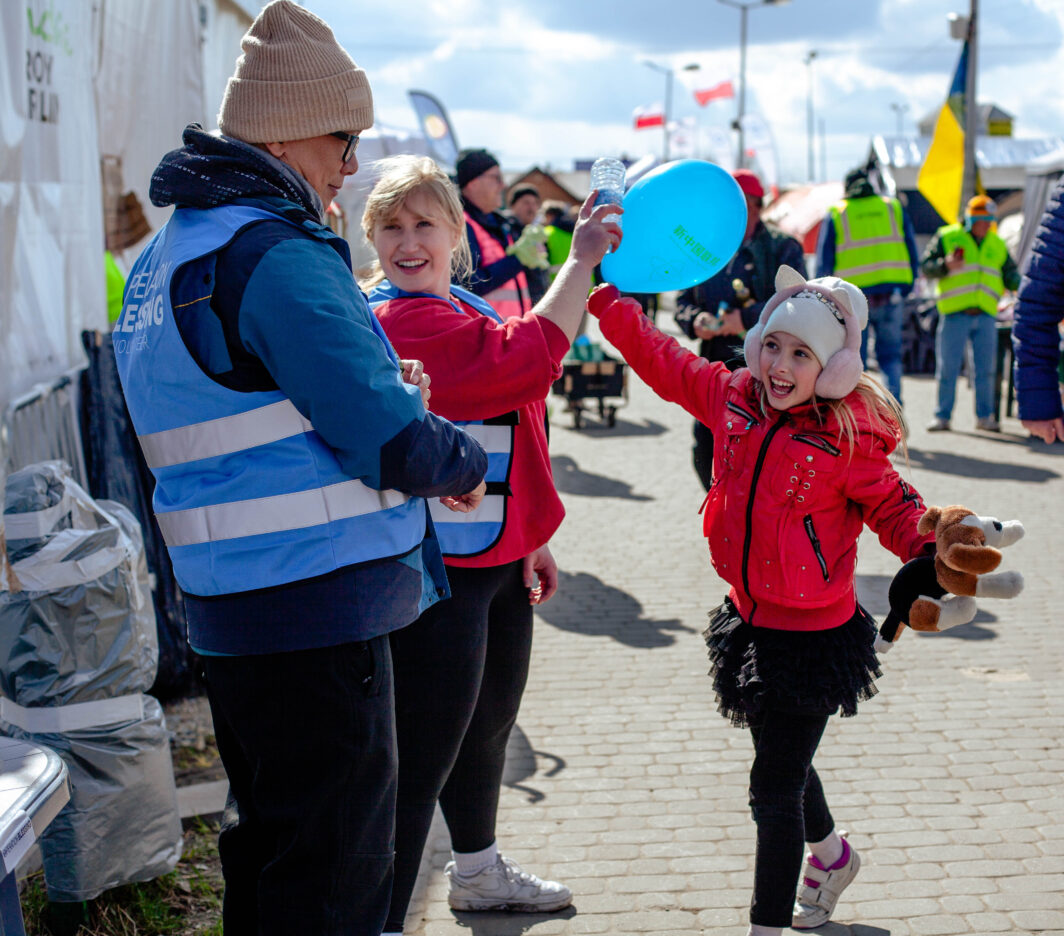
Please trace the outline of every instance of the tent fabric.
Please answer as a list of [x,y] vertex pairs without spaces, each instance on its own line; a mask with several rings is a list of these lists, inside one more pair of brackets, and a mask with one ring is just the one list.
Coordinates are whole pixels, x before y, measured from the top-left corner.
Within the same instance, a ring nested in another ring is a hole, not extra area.
[[813,185],[799,186],[784,192],[763,212],[763,219],[799,241],[805,254],[815,254],[820,226],[830,207],[841,199],[844,191],[841,182],[830,182]]
[[0,67],[0,226],[5,234],[0,241],[0,384],[0,409],[39,382],[48,381],[81,363],[80,331],[107,325],[97,132],[91,81],[85,80],[95,71],[92,5],[76,0],[54,0],[50,2],[0,3],[0,46],[4,50]]
[[1060,177],[1064,172],[1064,146],[1046,153],[1027,164],[1023,202],[1023,210],[1024,223],[1020,234],[1018,247],[1015,256],[1021,272],[1025,271],[1030,258],[1032,244],[1042,216],[1052,191]]

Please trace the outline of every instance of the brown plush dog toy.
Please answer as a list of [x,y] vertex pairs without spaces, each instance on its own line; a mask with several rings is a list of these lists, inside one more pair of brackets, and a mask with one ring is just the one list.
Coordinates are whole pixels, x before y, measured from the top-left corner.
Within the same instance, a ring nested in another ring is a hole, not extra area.
[[976,615],[975,597],[1013,598],[1023,590],[1023,578],[1019,572],[1011,571],[992,574],[1003,558],[1000,550],[1018,541],[1024,535],[1024,527],[1017,521],[1002,522],[990,517],[981,517],[963,506],[950,506],[945,508],[929,507],[919,521],[918,530],[923,534],[935,532],[935,557],[920,557],[905,564],[892,581],[889,592],[890,610],[875,645],[878,651],[885,651],[897,640],[906,624],[915,630],[937,632],[968,622]]

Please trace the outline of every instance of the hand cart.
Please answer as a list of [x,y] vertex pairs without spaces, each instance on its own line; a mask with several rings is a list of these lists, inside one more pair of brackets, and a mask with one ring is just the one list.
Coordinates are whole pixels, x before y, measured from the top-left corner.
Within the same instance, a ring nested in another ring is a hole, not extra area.
[[[575,360],[567,359],[562,362],[563,373],[554,383],[552,388],[554,393],[565,398],[573,415],[573,429],[582,429],[588,400],[597,400],[598,416],[611,428],[615,426],[617,409],[628,401],[626,364],[602,354],[602,360]],[[623,403],[606,403],[610,398],[623,398]]]

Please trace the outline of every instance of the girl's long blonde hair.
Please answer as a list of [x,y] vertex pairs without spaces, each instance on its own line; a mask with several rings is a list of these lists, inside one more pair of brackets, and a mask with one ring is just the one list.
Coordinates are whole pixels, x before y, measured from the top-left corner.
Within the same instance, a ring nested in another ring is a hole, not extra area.
[[[409,155],[398,155],[378,160],[372,168],[378,179],[368,197],[361,222],[363,233],[372,246],[374,233],[378,227],[394,218],[413,193],[423,194],[439,213],[439,218],[453,229],[460,237],[451,257],[451,279],[463,279],[472,273],[472,262],[463,209],[457,188],[433,160],[425,156]],[[378,258],[359,282],[364,289],[369,289],[385,278]]]
[[[907,464],[908,460],[907,442],[908,426],[901,406],[889,391],[878,380],[864,371],[860,376],[854,391],[863,404],[873,428],[893,436],[902,450]],[[842,399],[818,400],[814,397],[813,402],[830,410],[836,418],[839,428],[837,442],[852,454],[859,433],[855,413],[848,397]],[[767,415],[771,409],[764,383],[756,381],[762,413]]]

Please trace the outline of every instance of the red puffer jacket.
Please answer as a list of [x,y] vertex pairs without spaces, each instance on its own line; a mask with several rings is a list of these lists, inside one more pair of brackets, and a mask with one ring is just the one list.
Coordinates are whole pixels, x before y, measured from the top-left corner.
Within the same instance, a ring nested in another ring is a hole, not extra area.
[[705,503],[704,527],[715,571],[732,586],[730,595],[744,619],[757,626],[791,630],[818,630],[839,626],[851,617],[856,605],[855,576],[857,541],[865,522],[878,535],[882,544],[904,562],[921,554],[933,538],[919,534],[916,527],[925,507],[918,493],[901,479],[888,458],[897,443],[891,432],[874,427],[860,397],[853,393],[846,399],[855,413],[857,435],[851,452],[839,440],[839,424],[827,406],[808,405],[762,414],[755,382],[745,367],[731,374],[722,363],[705,361],[653,327],[632,300],[606,301],[597,293],[588,305],[600,317],[602,332],[632,367],[663,399],[678,403],[712,430],[715,439],[714,480]]

